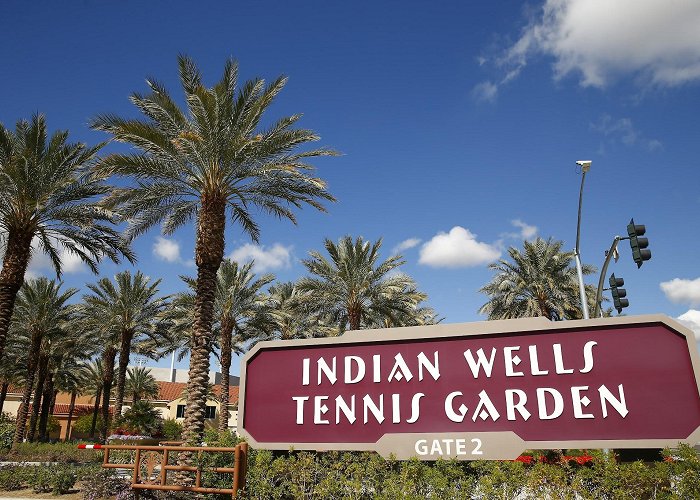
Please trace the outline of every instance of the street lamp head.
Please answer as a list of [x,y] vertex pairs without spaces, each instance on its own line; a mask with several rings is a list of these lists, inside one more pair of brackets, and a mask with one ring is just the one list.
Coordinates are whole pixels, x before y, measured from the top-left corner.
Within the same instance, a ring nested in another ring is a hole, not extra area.
[[584,173],[589,171],[588,170],[590,169],[592,161],[590,160],[580,160],[575,162],[577,163],[575,164],[579,165]]

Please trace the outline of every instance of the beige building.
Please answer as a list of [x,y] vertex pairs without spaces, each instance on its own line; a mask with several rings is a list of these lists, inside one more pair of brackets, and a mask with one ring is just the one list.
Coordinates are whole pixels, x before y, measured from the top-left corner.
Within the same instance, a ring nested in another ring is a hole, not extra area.
[[[164,419],[174,419],[183,422],[186,401],[182,396],[186,386],[186,381],[165,381],[161,378],[169,377],[173,373],[168,369],[151,369],[151,373],[156,378],[159,389],[158,397],[154,399],[148,399],[160,412]],[[51,439],[65,439],[67,432],[67,423],[71,396],[67,393],[58,393],[52,414],[59,421],[60,431],[52,434]],[[232,431],[237,431],[238,401],[239,388],[238,383],[238,377],[230,376],[229,399],[228,409],[229,415],[228,426]],[[22,395],[22,388],[10,386],[3,406],[2,411],[16,417]],[[79,416],[92,413],[94,408],[94,400],[88,396],[81,396],[76,399],[72,420],[71,428]],[[218,401],[211,399],[207,401],[206,425],[215,426],[222,409]],[[221,374],[210,371],[210,382],[218,384]],[[213,389],[214,397],[218,396],[221,387],[215,385]],[[130,400],[125,400],[124,411],[129,407]],[[72,433],[73,438],[87,437]],[[115,403],[112,398],[110,404]]]

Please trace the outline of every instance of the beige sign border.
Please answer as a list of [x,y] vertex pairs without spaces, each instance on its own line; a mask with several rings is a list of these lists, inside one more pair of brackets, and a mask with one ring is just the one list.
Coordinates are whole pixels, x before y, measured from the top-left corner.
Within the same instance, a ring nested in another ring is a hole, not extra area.
[[552,322],[543,317],[410,327],[349,331],[338,337],[310,339],[259,342],[241,360],[239,407],[239,432],[254,448],[284,450],[288,449],[322,451],[376,451],[384,456],[395,454],[399,459],[408,458],[406,447],[397,445],[398,438],[435,440],[466,438],[470,440],[479,435],[486,435],[498,451],[480,456],[465,456],[453,453],[428,454],[418,457],[425,460],[434,460],[438,458],[479,459],[513,459],[526,449],[548,449],[571,448],[589,449],[600,448],[661,448],[675,445],[679,442],[695,445],[700,442],[700,426],[684,439],[607,440],[537,441],[523,441],[513,431],[461,433],[410,433],[386,434],[375,443],[262,443],[255,440],[243,427],[245,411],[246,375],[247,364],[261,351],[269,349],[330,346],[358,343],[384,343],[397,341],[492,335],[560,330],[570,331],[591,330],[648,324],[663,324],[686,339],[699,397],[700,393],[700,355],[694,333],[689,329],[665,314],[645,315]]

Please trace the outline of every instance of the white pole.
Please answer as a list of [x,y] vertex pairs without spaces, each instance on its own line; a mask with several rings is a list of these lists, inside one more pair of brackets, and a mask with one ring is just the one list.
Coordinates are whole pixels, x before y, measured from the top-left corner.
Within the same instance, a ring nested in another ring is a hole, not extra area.
[[175,351],[173,351],[171,356],[170,375],[170,382],[175,382],[176,375],[175,374],[175,366],[174,368],[175,362]]
[[580,251],[579,247],[580,239],[581,217],[582,200],[585,177],[590,167],[590,162],[585,162],[578,162],[582,167],[582,178],[579,197],[578,212],[577,227],[576,246],[574,251],[578,278],[582,313],[584,319],[589,319],[589,315],[587,301],[583,279],[582,268],[580,258]]

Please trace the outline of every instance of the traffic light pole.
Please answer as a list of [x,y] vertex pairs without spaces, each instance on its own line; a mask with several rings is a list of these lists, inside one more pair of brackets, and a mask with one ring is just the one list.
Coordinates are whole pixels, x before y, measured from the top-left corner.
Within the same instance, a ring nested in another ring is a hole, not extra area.
[[587,168],[583,168],[582,175],[582,180],[580,189],[578,211],[576,246],[574,252],[578,278],[581,303],[581,307],[583,315],[583,319],[589,319],[589,314],[583,279],[582,268],[581,264],[579,247],[580,239],[581,215],[582,200],[585,177],[588,170]]
[[615,236],[610,248],[608,252],[606,252],[606,257],[600,275],[596,295],[595,304],[594,317],[602,316],[602,310],[601,306],[603,286],[609,263],[615,252],[618,244],[620,240],[627,239],[619,236]]

